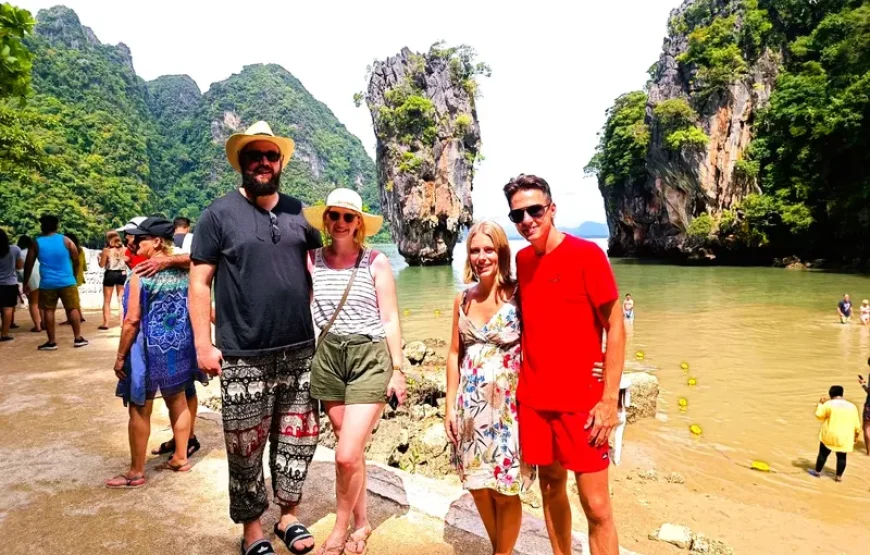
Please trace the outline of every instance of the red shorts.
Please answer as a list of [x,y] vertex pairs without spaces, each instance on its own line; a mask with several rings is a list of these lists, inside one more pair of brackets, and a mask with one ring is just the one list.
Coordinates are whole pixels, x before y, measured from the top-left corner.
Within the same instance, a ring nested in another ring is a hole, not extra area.
[[566,469],[574,472],[585,473],[597,472],[608,468],[610,462],[608,443],[598,448],[589,444],[589,431],[584,429],[588,416],[588,412],[573,412],[539,411],[520,402],[518,414],[520,445],[524,462],[539,466],[545,466],[558,462]]

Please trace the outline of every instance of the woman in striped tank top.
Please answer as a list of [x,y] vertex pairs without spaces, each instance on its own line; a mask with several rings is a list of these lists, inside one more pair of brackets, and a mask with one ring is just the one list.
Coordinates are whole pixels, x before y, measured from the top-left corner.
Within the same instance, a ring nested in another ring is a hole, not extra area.
[[[384,218],[363,213],[361,196],[349,189],[336,189],[330,193],[325,206],[304,208],[304,215],[310,225],[326,233],[328,246],[314,251],[312,315],[322,334],[311,367],[311,397],[321,400],[338,439],[335,450],[337,506],[335,527],[317,555],[361,554],[365,552],[372,531],[366,512],[365,447],[388,399],[395,397],[400,404],[405,402],[406,391],[395,281],[386,255],[365,246],[365,237],[376,234]],[[349,534],[352,517],[353,527]]]

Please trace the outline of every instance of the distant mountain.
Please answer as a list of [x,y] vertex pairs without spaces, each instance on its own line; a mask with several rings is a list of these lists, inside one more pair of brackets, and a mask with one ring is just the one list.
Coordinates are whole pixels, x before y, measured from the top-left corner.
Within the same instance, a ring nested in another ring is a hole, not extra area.
[[[603,223],[587,221],[576,227],[570,228],[558,227],[562,231],[572,235],[589,239],[596,238],[609,238],[609,233],[607,225]],[[522,239],[522,236],[518,233],[513,225],[511,225],[505,228],[509,240]]]
[[32,86],[34,91],[23,109],[13,102],[0,101],[0,145],[9,136],[32,142],[36,153],[32,168],[0,164],[0,216],[14,236],[36,230],[35,216],[48,211],[61,215],[63,231],[73,231],[88,244],[101,243],[104,231],[122,224],[134,215],[161,213],[170,218],[179,214],[195,219],[210,201],[235,187],[239,180],[225,159],[224,144],[228,136],[263,118],[276,133],[294,138],[297,150],[283,174],[282,190],[311,203],[323,200],[332,188],[340,186],[356,189],[371,208],[380,211],[375,167],[359,139],[351,134],[326,105],[314,98],[294,76],[278,65],[250,65],[203,93],[187,75],[164,76],[148,82],[136,75],[130,50],[125,44],[103,45],[91,29],[82,25],[74,11],[62,6],[39,11],[34,32],[24,43],[33,54]]

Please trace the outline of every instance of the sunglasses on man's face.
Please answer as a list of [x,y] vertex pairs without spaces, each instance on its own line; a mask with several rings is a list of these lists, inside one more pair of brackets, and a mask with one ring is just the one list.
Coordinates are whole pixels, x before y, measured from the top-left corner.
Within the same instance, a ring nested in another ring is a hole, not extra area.
[[281,159],[281,153],[273,150],[266,151],[254,150],[246,150],[241,153],[242,160],[247,164],[250,164],[255,162],[259,162],[265,157],[268,162],[273,163]]
[[352,213],[341,213],[334,211],[330,211],[326,213],[331,221],[336,222],[343,216],[344,223],[350,224],[356,219],[357,215]]
[[511,222],[518,224],[524,220],[525,213],[528,213],[530,217],[537,219],[543,216],[550,205],[535,204],[527,207],[511,210],[508,215]]
[[139,245],[144,241],[148,241],[153,239],[153,237],[145,235],[139,235],[134,237],[134,244],[138,246]]

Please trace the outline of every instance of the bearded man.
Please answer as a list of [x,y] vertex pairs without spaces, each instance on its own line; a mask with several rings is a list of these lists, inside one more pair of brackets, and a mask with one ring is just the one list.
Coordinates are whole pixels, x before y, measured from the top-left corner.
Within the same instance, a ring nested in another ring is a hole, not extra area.
[[[314,332],[310,308],[311,279],[308,269],[308,252],[321,246],[320,234],[306,223],[300,200],[279,192],[280,175],[295,149],[292,139],[275,136],[267,122],[260,121],[226,141],[227,161],[241,174],[241,187],[216,200],[201,214],[192,246],[189,302],[199,367],[209,374],[220,375],[223,423],[229,469],[230,517],[244,528],[241,550],[243,554],[267,555],[275,551],[264,535],[260,518],[268,507],[262,460],[267,437],[270,443],[269,459],[274,499],[282,511],[274,531],[294,555],[309,553],[314,547],[314,538],[296,516],[304,481],[318,441],[318,418],[309,394],[311,358],[314,352]],[[212,287],[214,286],[216,341],[213,345],[210,324]]]

